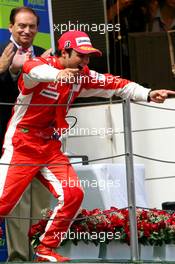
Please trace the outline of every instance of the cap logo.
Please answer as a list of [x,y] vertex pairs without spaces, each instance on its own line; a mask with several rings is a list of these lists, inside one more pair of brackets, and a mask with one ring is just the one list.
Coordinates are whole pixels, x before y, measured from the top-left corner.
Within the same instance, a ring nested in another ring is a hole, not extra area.
[[70,48],[71,44],[71,40],[70,42],[69,40],[65,42],[64,47],[66,49]]
[[75,39],[76,41],[77,46],[86,45],[92,45],[90,39],[87,37],[80,37]]

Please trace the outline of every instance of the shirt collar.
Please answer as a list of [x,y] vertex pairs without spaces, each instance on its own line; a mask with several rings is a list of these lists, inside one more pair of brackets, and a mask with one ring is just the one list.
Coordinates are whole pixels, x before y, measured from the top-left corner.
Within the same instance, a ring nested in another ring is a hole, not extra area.
[[[21,48],[21,46],[17,44],[12,35],[10,36],[10,40],[13,44],[14,42],[14,44],[17,48],[17,49]],[[34,49],[32,45],[27,49],[30,50],[31,50],[32,57],[36,56],[34,54]]]

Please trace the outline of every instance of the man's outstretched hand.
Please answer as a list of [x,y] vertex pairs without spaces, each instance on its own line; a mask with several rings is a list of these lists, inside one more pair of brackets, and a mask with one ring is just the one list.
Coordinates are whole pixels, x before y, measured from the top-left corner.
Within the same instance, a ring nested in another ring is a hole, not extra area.
[[174,95],[175,97],[175,91],[169,90],[154,90],[149,93],[150,99],[150,101],[157,103],[163,103],[166,99],[167,97],[168,99],[168,95]]

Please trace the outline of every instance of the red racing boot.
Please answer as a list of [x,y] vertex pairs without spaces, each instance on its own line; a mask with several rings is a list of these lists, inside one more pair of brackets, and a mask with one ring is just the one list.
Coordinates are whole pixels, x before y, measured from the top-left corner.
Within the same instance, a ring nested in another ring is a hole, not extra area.
[[41,244],[36,248],[35,253],[35,259],[33,259],[37,262],[65,262],[70,261],[70,258],[66,257],[64,257],[53,251],[53,248],[50,248],[45,246]]

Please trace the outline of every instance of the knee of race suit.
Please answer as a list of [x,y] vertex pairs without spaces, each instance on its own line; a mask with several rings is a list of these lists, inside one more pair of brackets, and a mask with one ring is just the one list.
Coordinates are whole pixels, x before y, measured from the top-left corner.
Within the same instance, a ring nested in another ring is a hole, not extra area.
[[71,190],[72,194],[73,198],[72,198],[74,203],[77,204],[77,205],[79,208],[83,200],[84,196],[84,192],[82,188],[80,187],[75,187]]

